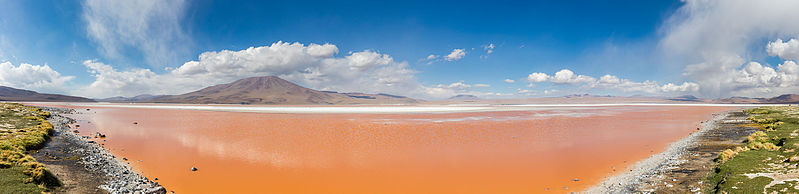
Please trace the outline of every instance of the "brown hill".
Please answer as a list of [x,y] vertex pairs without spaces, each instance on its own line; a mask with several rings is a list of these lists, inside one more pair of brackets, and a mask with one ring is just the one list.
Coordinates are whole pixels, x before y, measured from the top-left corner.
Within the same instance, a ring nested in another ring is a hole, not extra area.
[[714,100],[713,103],[723,103],[744,104],[748,103],[757,104],[782,104],[795,103],[799,103],[799,95],[795,94],[786,94],[771,98],[758,98],[738,97],[734,97]]
[[87,98],[71,96],[55,94],[48,94],[40,93],[32,91],[13,88],[4,86],[0,86],[0,101],[26,101],[49,102],[93,102],[95,101]]
[[795,94],[785,94],[779,96],[767,99],[766,100],[767,103],[799,103],[799,95]]
[[417,100],[405,97],[382,94],[344,93],[318,91],[300,86],[275,76],[267,76],[263,77],[254,77],[241,79],[231,83],[212,86],[196,91],[179,95],[157,97],[147,102],[172,103],[220,104],[354,104],[399,103],[415,103]]

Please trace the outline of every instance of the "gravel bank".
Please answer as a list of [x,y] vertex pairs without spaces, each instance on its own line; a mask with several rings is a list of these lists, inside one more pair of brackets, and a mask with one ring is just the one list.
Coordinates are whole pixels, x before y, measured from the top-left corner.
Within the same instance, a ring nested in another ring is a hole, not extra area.
[[50,112],[52,116],[48,119],[54,126],[54,130],[60,136],[57,141],[65,141],[60,143],[70,146],[67,152],[71,155],[79,156],[78,163],[83,165],[84,169],[88,171],[92,174],[98,174],[106,177],[102,179],[107,181],[98,186],[100,188],[112,193],[166,193],[166,189],[158,184],[135,172],[123,162],[119,160],[104,148],[83,138],[72,132],[69,124],[74,123],[74,119],[63,116],[63,114],[74,113],[74,110],[70,109],[47,107],[39,107],[44,110]]
[[685,161],[681,158],[686,154],[690,154],[688,149],[697,143],[697,138],[701,136],[708,131],[717,127],[718,122],[728,117],[728,111],[720,114],[715,114],[711,120],[701,123],[701,130],[687,137],[669,145],[664,152],[658,153],[629,167],[626,172],[608,178],[598,185],[586,190],[585,193],[648,193],[643,188],[653,183],[651,179],[656,179],[658,175],[665,173],[674,169]]

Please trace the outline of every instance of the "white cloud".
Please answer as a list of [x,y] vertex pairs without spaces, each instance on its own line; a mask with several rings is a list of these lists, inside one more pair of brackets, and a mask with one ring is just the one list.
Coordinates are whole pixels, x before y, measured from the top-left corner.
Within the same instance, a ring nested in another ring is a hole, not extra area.
[[516,81],[512,79],[506,79],[502,81],[505,81],[503,82],[509,83],[513,83]]
[[[799,1],[778,0],[770,1],[729,0],[722,1],[701,0],[686,0],[681,8],[667,20],[661,30],[664,36],[660,43],[661,50],[665,52],[665,57],[672,61],[677,61],[679,65],[690,64],[685,66],[683,75],[700,85],[700,92],[703,96],[712,97],[742,96],[761,97],[768,97],[784,93],[795,93],[797,89],[796,85],[788,87],[765,85],[761,81],[755,82],[751,80],[745,81],[737,79],[744,65],[748,65],[750,60],[745,57],[756,56],[764,51],[763,40],[774,40],[781,37],[795,37],[799,35],[799,12],[795,11],[799,5]],[[766,46],[766,52],[771,55],[778,56],[785,59],[796,59],[793,43],[779,40]]]
[[433,60],[438,58],[440,56],[432,54],[428,56],[425,58],[428,60]]
[[94,97],[129,96],[146,93],[155,94],[178,94],[192,91],[213,85],[231,82],[246,77],[274,75],[313,89],[349,92],[383,93],[405,95],[412,97],[432,99],[445,98],[461,92],[469,92],[470,88],[486,86],[481,84],[470,85],[460,82],[447,85],[424,86],[417,82],[414,76],[416,71],[410,68],[406,62],[395,61],[391,56],[368,50],[350,53],[342,57],[336,57],[339,48],[331,44],[309,44],[277,42],[268,46],[254,47],[237,51],[222,50],[202,53],[196,61],[189,61],[167,73],[158,74],[146,69],[117,70],[106,64],[96,61],[85,61],[84,64],[96,78],[94,83],[77,91]]
[[563,70],[556,72],[550,79],[551,83],[565,84],[574,84],[583,83],[594,82],[596,79],[592,77],[583,75],[576,75],[571,71],[567,69],[563,69]]
[[34,65],[23,63],[18,66],[13,65],[9,62],[2,62],[0,65],[0,85],[20,89],[31,90],[48,93],[60,93],[64,91],[65,83],[75,78],[73,76],[64,76],[52,69],[47,65]]
[[493,53],[493,51],[495,47],[495,46],[492,42],[491,44],[484,46],[483,47],[484,50],[486,50],[486,53],[487,55]]
[[533,94],[537,91],[533,90],[529,90],[525,89],[517,88],[517,93],[520,94]]
[[456,61],[462,59],[466,54],[465,50],[463,49],[453,49],[453,51],[451,53],[444,57],[445,60],[450,61]]
[[660,85],[655,81],[647,80],[643,82],[636,82],[626,79],[621,79],[616,76],[610,75],[604,75],[597,81],[589,85],[590,88],[610,89],[625,92],[642,92],[652,94],[671,94],[675,93],[680,94],[695,92],[699,90],[699,85],[691,82],[683,82],[682,84],[678,85],[671,83]]
[[592,77],[584,75],[576,75],[570,70],[566,69],[562,69],[554,74],[553,76],[550,76],[545,73],[536,72],[529,75],[527,79],[529,83],[548,82],[559,84],[578,84],[583,83],[594,82],[596,79]]
[[483,50],[484,50],[487,52],[483,55],[481,55],[481,58],[484,59],[488,57],[488,55],[492,54],[494,51],[495,45],[492,43],[490,43],[490,44],[482,46]]
[[188,53],[188,47],[191,42],[181,26],[187,4],[184,0],[147,0],[123,1],[86,0],[83,4],[83,18],[86,23],[86,31],[89,38],[99,44],[101,53],[113,58],[120,58],[130,55],[125,52],[132,49],[140,53],[150,66],[157,67],[164,66],[176,59],[178,55]]
[[175,83],[173,78],[158,75],[148,69],[133,69],[126,71],[117,71],[112,66],[99,62],[91,60],[87,60],[82,63],[95,78],[95,81],[89,85],[71,92],[76,95],[80,95],[96,97],[127,96],[132,96],[149,93],[162,94],[169,92],[173,89],[179,89],[182,85]]
[[488,84],[475,84],[472,86],[478,88],[483,87],[490,87],[490,85]]
[[[691,82],[685,82],[679,85],[671,83],[660,85],[655,81],[636,82],[626,79],[621,79],[616,76],[610,75],[605,75],[597,79],[593,77],[585,75],[577,75],[572,70],[564,69],[557,72],[552,76],[539,72],[528,75],[527,81],[530,82],[529,87],[535,87],[534,83],[548,82],[555,84],[577,85],[589,89],[594,89],[615,90],[623,92],[641,92],[653,94],[689,93],[699,91],[699,85]],[[544,94],[552,94],[558,90],[554,90],[549,92],[545,91]]]
[[787,59],[799,60],[799,40],[791,39],[785,43],[780,39],[775,40],[777,41],[769,42],[766,48],[767,53],[771,56],[779,56],[780,58]]
[[535,83],[548,81],[550,78],[551,77],[544,73],[542,73],[537,72],[529,75],[528,74],[527,80],[531,83]]

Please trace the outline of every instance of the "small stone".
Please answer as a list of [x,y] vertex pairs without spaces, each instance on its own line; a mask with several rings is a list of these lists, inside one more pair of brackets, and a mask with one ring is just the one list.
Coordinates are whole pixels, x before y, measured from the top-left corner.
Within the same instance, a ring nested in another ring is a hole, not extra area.
[[79,131],[77,130],[73,130],[74,133],[79,133]]
[[580,180],[578,178],[574,178],[573,181],[576,182]]
[[123,160],[126,161],[129,159],[123,157]]
[[157,177],[153,179],[156,181],[159,180]]
[[138,124],[138,122],[133,122],[134,125]]
[[199,170],[195,167],[193,167],[189,170],[194,171],[196,171]]

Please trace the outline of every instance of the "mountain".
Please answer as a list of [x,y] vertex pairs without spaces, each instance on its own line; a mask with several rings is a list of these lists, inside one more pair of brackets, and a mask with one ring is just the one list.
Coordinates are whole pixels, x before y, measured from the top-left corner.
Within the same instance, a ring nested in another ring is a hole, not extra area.
[[478,96],[464,94],[461,94],[448,98],[448,100],[479,100],[480,98],[476,97]]
[[722,103],[743,104],[749,104],[747,103],[756,104],[782,104],[795,103],[799,103],[799,95],[795,94],[785,94],[776,97],[768,98],[758,98],[738,97],[734,97],[721,99],[717,99],[712,102],[717,103]]
[[799,103],[799,95],[795,94],[785,94],[779,96],[767,99],[766,100],[767,103]]
[[682,96],[679,96],[667,99],[673,101],[690,102],[705,102],[708,100],[700,98],[699,98],[692,95],[686,95]]
[[563,98],[582,98],[595,97],[593,98],[600,97],[613,97],[615,96],[607,95],[604,96],[600,95],[584,94],[573,94],[569,95],[563,96]]
[[87,98],[71,96],[55,94],[48,94],[40,93],[32,91],[13,88],[4,86],[0,86],[0,101],[27,101],[50,102],[93,102],[95,101]]
[[141,94],[143,95],[139,95],[132,97],[126,97],[120,96],[108,98],[101,99],[97,99],[97,101],[102,102],[138,102],[147,101],[155,98],[167,96],[165,95],[159,95]]
[[231,83],[212,86],[196,91],[178,95],[156,97],[144,102],[171,103],[219,104],[368,104],[385,103],[389,104],[408,103],[414,103],[418,102],[417,100],[401,96],[397,96],[385,94],[341,93],[330,91],[319,91],[303,87],[275,76],[266,76],[241,79]]

